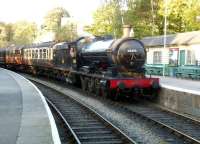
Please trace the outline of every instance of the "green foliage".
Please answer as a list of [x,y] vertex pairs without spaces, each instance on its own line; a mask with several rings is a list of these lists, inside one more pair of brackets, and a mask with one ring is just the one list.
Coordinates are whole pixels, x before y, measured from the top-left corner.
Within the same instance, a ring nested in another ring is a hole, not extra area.
[[4,47],[8,45],[8,44],[12,42],[13,36],[13,25],[11,24],[0,23],[0,47]]
[[61,27],[61,29],[58,29],[60,30],[56,32],[55,36],[55,40],[59,42],[66,41],[72,41],[76,39],[78,37],[77,32],[77,25],[73,23],[69,23]]
[[[111,34],[115,33],[115,29],[116,30],[121,32],[116,33],[119,38],[121,35],[122,24],[120,20],[122,15],[125,24],[129,24],[133,26],[135,37],[140,38],[145,36],[156,35],[162,35],[164,27],[164,18],[165,14],[164,8],[167,7],[167,23],[168,21],[167,30],[168,34],[180,32],[192,31],[200,29],[200,24],[196,21],[196,16],[200,16],[200,0],[165,0],[169,3],[166,7],[164,4],[164,0],[106,0],[102,6],[95,11],[94,16],[94,24],[91,26],[86,26],[86,30],[91,33],[97,35]],[[123,9],[124,5],[125,3],[125,9]]]
[[158,31],[157,30],[155,23],[153,21],[153,16],[155,20],[155,14],[157,10],[157,4],[155,3],[153,3],[154,7],[154,13],[152,13],[152,9],[151,0],[128,0],[127,3],[128,11],[127,9],[124,13],[124,20],[125,24],[129,24],[133,26],[134,31],[135,35],[135,37],[140,38],[146,36],[152,35],[156,35]]
[[45,21],[44,24],[43,28],[48,31],[52,31],[54,32],[59,31],[57,30],[61,28],[61,21],[63,17],[69,17],[69,14],[66,9],[65,9],[61,7],[56,7],[58,8],[55,8],[49,11],[45,17],[44,20]]
[[116,37],[117,37],[121,36],[122,32],[122,28],[121,30],[122,24],[121,17],[120,8],[119,4],[114,1],[108,1],[110,2],[106,3],[97,9],[93,16],[94,20],[94,24],[85,28],[86,30],[94,35],[112,35]]
[[33,42],[37,35],[37,25],[35,23],[31,23],[24,21],[20,21],[22,22],[18,22],[13,25],[13,42],[18,45],[29,44],[33,43]]
[[[151,35],[152,33],[152,27],[156,27],[152,23],[151,2],[151,0],[111,0],[107,1],[99,8],[97,10],[94,14],[94,24],[91,26],[87,26],[86,30],[91,33],[95,35],[103,35],[107,34],[116,35],[117,37],[121,37],[122,33],[122,18],[124,23],[125,24],[129,24],[133,26],[134,30],[135,37],[139,37],[139,38],[144,36]],[[155,32],[156,34],[156,29]]]
[[72,23],[64,24],[66,25],[62,26],[62,18],[67,17],[69,17],[69,14],[66,9],[65,9],[61,7],[57,7],[48,12],[44,19],[45,21],[43,27],[46,31],[52,31],[55,35],[55,41],[59,42],[62,41],[69,41],[75,39],[77,36],[77,28],[76,24]]
[[[167,12],[168,28],[168,32],[171,33],[182,32],[198,30],[200,29],[200,26],[196,19],[196,16],[200,15],[200,10],[199,12],[200,6],[200,0],[172,0],[170,1],[168,0],[167,7]],[[161,1],[160,4],[160,9],[158,14],[162,17],[164,17],[164,9],[165,5],[163,1]]]
[[37,25],[35,23],[31,23],[24,21],[20,21],[22,22],[18,22],[11,24],[0,23],[0,47],[5,47],[11,44],[21,45],[33,43],[33,42],[36,37],[38,31],[37,30]]

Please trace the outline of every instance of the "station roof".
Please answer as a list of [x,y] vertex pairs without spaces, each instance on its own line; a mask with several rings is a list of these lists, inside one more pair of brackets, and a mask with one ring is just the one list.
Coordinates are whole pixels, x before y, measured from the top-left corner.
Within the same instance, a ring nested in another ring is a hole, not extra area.
[[[166,38],[166,45],[187,45],[196,44],[200,44],[200,31],[193,31],[191,32],[182,33],[167,35]],[[164,41],[164,37],[163,35],[161,36],[145,37],[142,39],[141,39],[145,46],[146,47],[152,47],[159,46],[163,46]]]

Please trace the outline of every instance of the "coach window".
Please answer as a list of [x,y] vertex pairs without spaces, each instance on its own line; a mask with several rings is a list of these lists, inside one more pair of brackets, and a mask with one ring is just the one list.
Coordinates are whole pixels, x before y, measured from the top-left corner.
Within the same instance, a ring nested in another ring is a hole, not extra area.
[[27,49],[26,51],[26,59],[28,59],[29,55],[29,51]]
[[31,52],[32,51],[28,50],[28,58],[31,59]]
[[38,59],[38,50],[36,50],[35,58]]
[[46,49],[43,49],[43,59],[46,59]]
[[28,59],[28,50],[25,50],[26,59]]
[[27,59],[27,50],[24,50],[24,58]]
[[46,58],[49,59],[49,49],[47,49],[46,52]]
[[30,48],[29,52],[30,50],[30,59],[32,59],[32,50]]
[[50,61],[51,58],[51,47],[49,50],[49,54],[48,57]]
[[39,52],[40,58],[41,60],[42,58],[42,50],[41,48]]
[[32,59],[36,58],[35,57],[35,50],[32,50]]
[[26,50],[24,51],[25,59],[29,58],[28,57],[28,50]]
[[27,59],[29,59],[29,50],[25,50],[27,51]]
[[24,50],[24,58],[27,59],[27,50]]
[[35,57],[35,53],[33,52],[36,50],[32,50],[32,59],[36,58]]
[[53,57],[53,48],[51,48],[51,53],[50,58],[52,61]]

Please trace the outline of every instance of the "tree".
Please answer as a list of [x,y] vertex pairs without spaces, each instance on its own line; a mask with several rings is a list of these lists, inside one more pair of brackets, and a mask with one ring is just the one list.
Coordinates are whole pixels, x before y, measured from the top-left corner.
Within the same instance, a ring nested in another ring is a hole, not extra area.
[[12,42],[13,38],[13,25],[11,24],[0,23],[0,47],[4,47],[8,45],[8,44]]
[[[152,35],[156,35],[158,31],[157,32],[157,27],[154,22],[156,14],[157,9],[157,5],[156,3],[152,3],[152,0],[127,0],[127,7],[128,7],[127,11],[124,12],[124,20],[125,24],[129,24],[133,26],[135,37],[140,38],[146,36]],[[154,10],[152,14],[152,5]]]
[[34,23],[30,23],[25,21],[22,21],[15,23],[13,26],[14,31],[13,34],[14,32],[13,37],[13,43],[17,44],[18,45],[30,44],[33,43],[33,42],[37,35],[37,25]]
[[65,9],[61,7],[56,7],[58,8],[55,8],[49,11],[45,17],[44,20],[45,21],[44,24],[43,28],[47,30],[47,31],[51,31],[55,32],[61,28],[61,21],[63,17],[69,17],[69,14],[66,9]]
[[120,9],[119,3],[118,3],[115,1],[107,1],[107,2],[97,9],[95,13],[93,14],[94,24],[86,27],[86,30],[94,35],[112,35],[116,37],[117,37],[121,36],[122,32],[122,28],[121,30],[122,25]]
[[56,7],[58,8],[55,8],[49,11],[45,17],[44,20],[45,21],[43,27],[46,31],[50,31],[54,33],[55,35],[55,41],[61,41],[66,40],[66,36],[68,35],[65,36],[67,28],[66,29],[67,25],[63,26],[62,26],[61,22],[62,24],[62,18],[67,17],[69,17],[70,16],[66,9],[65,9],[61,7]]
[[77,25],[75,23],[71,22],[72,23],[69,23],[61,27],[60,31],[58,31],[55,35],[55,40],[59,42],[66,41],[72,41],[76,39],[78,37],[77,32]]
[[[199,12],[200,6],[200,0],[172,0],[170,1],[168,0],[168,3],[166,6],[163,1],[160,1],[160,9],[158,14],[159,14],[162,19],[165,16],[164,9],[167,6],[167,13],[168,29],[168,33],[184,32],[189,31],[199,30],[200,28],[200,26],[196,19],[196,16],[200,15],[200,10]],[[161,31],[162,31],[162,27],[158,30]]]
[[[98,8],[94,14],[94,24],[91,26],[87,26],[86,29],[87,31],[92,33],[96,35],[103,35],[107,34],[116,35],[117,37],[121,37],[122,33],[122,24],[127,24],[132,25],[134,29],[135,37],[139,37],[138,38],[152,34],[152,28],[154,32],[155,31],[153,34],[157,34],[158,32],[157,28],[153,21],[152,22],[151,4],[151,0],[108,0],[99,8]],[[157,8],[157,3],[154,3],[154,8],[156,14]]]

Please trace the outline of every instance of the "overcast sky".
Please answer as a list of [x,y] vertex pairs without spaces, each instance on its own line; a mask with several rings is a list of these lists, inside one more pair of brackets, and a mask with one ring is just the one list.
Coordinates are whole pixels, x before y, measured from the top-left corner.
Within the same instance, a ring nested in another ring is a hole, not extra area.
[[24,20],[33,21],[39,24],[42,24],[43,18],[47,12],[55,7],[61,6],[68,10],[68,11],[72,17],[77,20],[85,24],[93,22],[92,21],[92,12],[94,12],[97,7],[101,4],[102,0],[1,0],[0,9],[0,21],[7,22],[15,22],[20,20]]

